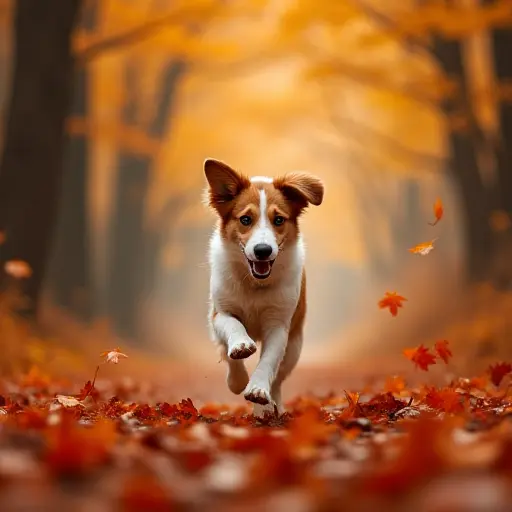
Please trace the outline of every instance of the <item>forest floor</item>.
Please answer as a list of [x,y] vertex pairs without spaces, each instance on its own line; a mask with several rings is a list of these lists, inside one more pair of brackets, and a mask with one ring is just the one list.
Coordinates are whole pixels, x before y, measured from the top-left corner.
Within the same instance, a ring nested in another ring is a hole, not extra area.
[[373,511],[453,512],[458,511],[508,512],[512,498],[512,411],[511,366],[505,363],[494,364],[481,374],[469,378],[455,377],[449,365],[458,358],[446,343],[397,354],[403,363],[403,373],[386,375],[381,370],[362,375],[360,369],[343,370],[338,367],[300,367],[287,384],[287,413],[257,421],[243,398],[227,394],[222,370],[183,367],[173,372],[159,388],[143,380],[111,377],[125,364],[134,363],[132,355],[125,359],[114,350],[103,355],[95,381],[93,365],[88,383],[54,378],[38,367],[0,384],[0,511],[123,511],[216,510]]

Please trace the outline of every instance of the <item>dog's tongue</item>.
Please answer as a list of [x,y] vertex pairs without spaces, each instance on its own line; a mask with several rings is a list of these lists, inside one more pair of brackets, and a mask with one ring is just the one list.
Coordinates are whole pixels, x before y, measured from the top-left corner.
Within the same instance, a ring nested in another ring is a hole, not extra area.
[[268,262],[254,262],[254,268],[257,274],[263,275],[267,274],[270,270],[270,263]]

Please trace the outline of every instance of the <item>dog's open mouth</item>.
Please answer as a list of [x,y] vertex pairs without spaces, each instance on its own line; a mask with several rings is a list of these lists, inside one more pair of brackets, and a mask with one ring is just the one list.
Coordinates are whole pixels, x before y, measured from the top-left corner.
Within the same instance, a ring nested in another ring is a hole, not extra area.
[[254,278],[259,279],[265,279],[269,277],[271,273],[272,267],[274,260],[262,261],[256,261],[248,260],[249,266],[252,274]]

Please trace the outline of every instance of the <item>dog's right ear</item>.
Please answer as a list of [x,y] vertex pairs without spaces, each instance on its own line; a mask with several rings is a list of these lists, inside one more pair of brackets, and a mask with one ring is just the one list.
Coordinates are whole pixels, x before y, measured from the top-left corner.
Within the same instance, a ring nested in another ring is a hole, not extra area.
[[208,201],[209,205],[219,211],[224,210],[227,206],[241,191],[250,186],[250,180],[233,169],[226,164],[220,161],[209,158],[204,161],[204,172],[209,185],[208,196]]

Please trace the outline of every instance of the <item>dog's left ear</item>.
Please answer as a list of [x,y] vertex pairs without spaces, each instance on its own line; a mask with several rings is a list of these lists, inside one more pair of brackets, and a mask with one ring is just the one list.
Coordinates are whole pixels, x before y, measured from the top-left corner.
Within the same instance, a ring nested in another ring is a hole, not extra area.
[[310,204],[317,206],[322,203],[324,194],[324,185],[320,179],[310,174],[301,172],[289,173],[282,177],[274,180],[274,186],[283,193],[286,198],[299,206],[300,211]]

